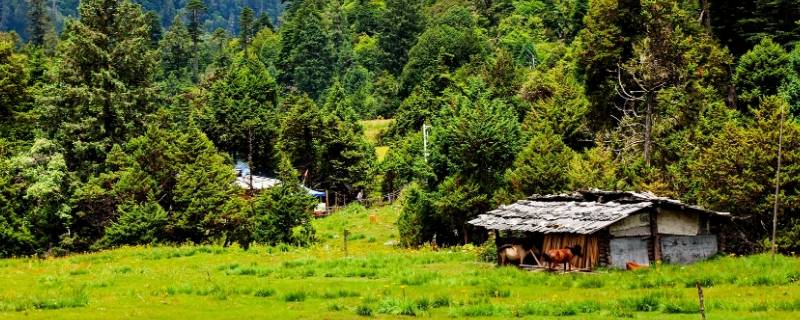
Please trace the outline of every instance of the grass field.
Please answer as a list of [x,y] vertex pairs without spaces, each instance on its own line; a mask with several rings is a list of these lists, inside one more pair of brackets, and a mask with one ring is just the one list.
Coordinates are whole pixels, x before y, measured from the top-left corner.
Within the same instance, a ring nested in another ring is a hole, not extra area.
[[[216,246],[132,247],[46,260],[20,258],[0,260],[0,319],[142,319],[206,319],[306,319],[401,318],[552,318],[564,316],[574,319],[638,318],[643,319],[698,319],[695,282],[704,283],[708,319],[800,319],[800,258],[779,257],[774,266],[768,256],[723,257],[689,266],[666,266],[638,272],[600,271],[594,274],[567,274],[532,273],[509,268],[497,268],[490,264],[477,261],[474,247],[464,247],[438,251],[401,249],[388,245],[398,237],[393,223],[398,211],[396,206],[375,209],[351,208],[316,222],[320,242],[311,248],[257,246],[247,251]],[[344,256],[342,232],[349,229],[348,256]],[[369,215],[377,216],[377,223],[370,223]]]
[[389,147],[385,146],[378,145],[378,136],[382,130],[386,129],[394,120],[392,119],[377,119],[373,120],[365,120],[360,122],[364,128],[364,134],[368,141],[376,144],[376,153],[378,160],[382,160],[385,156],[388,151]]

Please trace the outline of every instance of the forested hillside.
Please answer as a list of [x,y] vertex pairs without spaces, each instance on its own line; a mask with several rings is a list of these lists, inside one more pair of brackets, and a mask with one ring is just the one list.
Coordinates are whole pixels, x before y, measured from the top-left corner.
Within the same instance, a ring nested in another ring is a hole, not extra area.
[[[278,2],[234,2],[199,0],[136,4],[126,0],[83,0],[72,15],[65,0],[54,18],[45,0],[25,2],[3,0],[0,27],[26,32],[0,34],[0,255],[53,254],[143,243],[283,243],[306,244],[316,239],[309,212],[315,203],[299,185],[355,198],[359,192],[373,197],[403,190],[399,230],[402,244],[413,246],[436,239],[442,245],[484,241],[485,235],[464,223],[478,214],[535,193],[551,193],[585,188],[646,190],[735,215],[725,235],[735,252],[751,252],[768,248],[775,188],[779,184],[778,246],[785,253],[800,250],[800,80],[799,1],[564,0],[430,0],[291,1],[277,20],[264,15],[280,12]],[[280,178],[285,183],[253,197],[234,185],[233,158],[249,161],[256,172]],[[379,139],[390,151],[379,161],[359,119],[394,118]],[[780,175],[776,176],[780,139],[782,154]]]
[[[45,13],[53,23],[53,27],[60,32],[63,28],[66,18],[78,18],[79,0],[4,0],[0,5],[0,30],[9,31],[14,31],[24,39],[28,39],[31,29],[29,15],[33,7],[43,4]],[[280,0],[211,0],[204,3],[206,7],[205,14],[200,23],[204,30],[211,31],[222,29],[231,33],[238,33],[240,27],[238,18],[242,9],[249,6],[257,16],[266,15],[272,23],[276,23],[285,6]],[[149,14],[149,18],[160,22],[155,26],[168,27],[176,16],[187,14],[187,7],[190,0],[133,0],[132,2],[139,4]]]

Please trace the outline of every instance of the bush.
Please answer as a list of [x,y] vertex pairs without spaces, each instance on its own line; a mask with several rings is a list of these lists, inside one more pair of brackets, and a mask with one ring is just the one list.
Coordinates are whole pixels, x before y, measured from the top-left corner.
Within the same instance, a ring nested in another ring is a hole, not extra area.
[[478,256],[481,261],[492,263],[497,263],[497,248],[496,244],[494,240],[490,238],[482,244],[479,248]]
[[283,300],[287,302],[300,302],[305,301],[307,297],[307,293],[304,291],[293,291],[295,292],[290,292],[285,295],[284,294]]
[[168,219],[166,211],[157,203],[151,202],[141,205],[135,205],[120,208],[120,218],[106,229],[105,235],[100,242],[100,246],[105,247],[124,244],[147,244],[156,242],[164,238],[163,233],[163,229],[167,224]]
[[382,314],[399,315],[416,316],[418,312],[418,303],[414,301],[406,300],[405,299],[401,300],[394,298],[389,297],[380,301],[378,305],[377,312]]
[[373,312],[373,310],[369,305],[363,304],[356,307],[356,314],[362,316],[372,316]]
[[689,300],[675,300],[667,302],[664,307],[663,313],[678,313],[693,314],[699,312],[699,306],[698,302],[693,301]]
[[256,200],[254,206],[256,225],[254,235],[255,241],[272,245],[282,243],[293,243],[299,245],[306,245],[313,241],[315,233],[311,220],[311,211],[317,205],[317,200],[308,194],[306,190],[302,188],[296,177],[296,173],[289,163],[284,160],[281,164],[280,175],[282,183],[261,193]]
[[661,301],[662,295],[656,294],[649,294],[642,297],[626,299],[622,299],[622,305],[629,310],[643,312],[648,312],[657,311],[661,305]]
[[263,289],[258,289],[252,294],[256,297],[269,297],[274,295],[275,294],[275,290],[271,288],[261,288]]

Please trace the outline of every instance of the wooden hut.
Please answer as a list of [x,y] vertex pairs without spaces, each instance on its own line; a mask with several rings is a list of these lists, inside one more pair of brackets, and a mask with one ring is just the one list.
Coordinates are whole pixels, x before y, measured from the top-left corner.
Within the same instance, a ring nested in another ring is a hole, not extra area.
[[718,234],[720,225],[729,219],[729,213],[712,211],[696,206],[685,204],[677,200],[660,197],[650,193],[590,190],[558,195],[536,195],[509,205],[505,205],[481,215],[467,223],[494,231],[499,244],[519,242],[521,238],[514,238],[513,233],[524,235],[528,246],[532,246],[540,252],[579,244],[583,249],[583,257],[573,259],[572,266],[584,269],[591,269],[601,265],[624,269],[627,261],[647,265],[654,261],[663,261],[667,263],[691,263],[716,254],[720,249]]

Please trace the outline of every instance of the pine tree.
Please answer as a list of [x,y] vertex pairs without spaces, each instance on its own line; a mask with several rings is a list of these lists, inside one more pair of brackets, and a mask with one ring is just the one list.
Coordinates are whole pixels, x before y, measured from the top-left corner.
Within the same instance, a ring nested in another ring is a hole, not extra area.
[[246,53],[247,52],[247,48],[251,40],[255,33],[254,15],[254,11],[249,7],[245,7],[241,12],[240,17],[240,39],[243,51]]
[[271,18],[268,13],[264,12],[262,12],[255,24],[256,26],[254,31],[256,31],[253,33],[257,33],[262,29],[266,28],[270,30],[270,31],[274,31],[275,29],[271,21]]
[[425,28],[423,16],[421,10],[422,1],[416,0],[386,0],[386,8],[382,16],[380,38],[379,44],[388,57],[385,61],[386,65],[386,69],[395,74],[399,74],[408,59],[408,52],[416,41],[417,37]]
[[297,9],[291,11],[280,31],[282,43],[279,66],[281,70],[281,82],[307,93],[314,99],[317,99],[330,83],[336,60],[332,39],[325,28],[325,23],[321,14],[321,4],[316,1],[303,1],[297,5]]
[[186,6],[189,16],[188,32],[193,45],[192,50],[194,56],[192,70],[193,79],[196,81],[198,77],[198,72],[199,56],[198,47],[199,39],[203,32],[201,24],[201,15],[208,9],[202,0],[189,0]]
[[145,117],[154,111],[155,90],[152,83],[157,59],[150,47],[149,26],[140,6],[127,1],[111,0],[85,0],[79,6],[81,20],[68,20],[62,37],[63,41],[59,55],[61,66],[57,72],[58,86],[49,86],[38,105],[39,127],[63,146],[70,170],[77,170],[82,177],[100,172],[107,152],[114,143],[120,143],[141,132]]
[[169,29],[164,35],[159,44],[162,70],[165,78],[173,75],[178,78],[183,78],[183,76],[189,73],[188,71],[193,54],[190,41],[188,41],[190,37],[187,29],[180,17],[176,17]]
[[47,12],[46,0],[30,0],[28,17],[29,39],[30,43],[37,46],[41,46],[45,44],[46,33],[50,31],[52,27],[50,22],[50,18]]
[[146,18],[150,27],[150,38],[152,47],[157,47],[160,40],[162,36],[162,29],[160,21],[157,12],[153,11],[147,11]]

